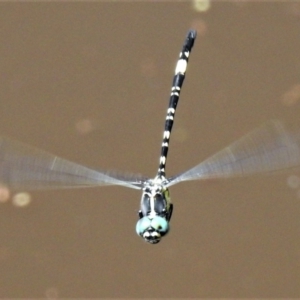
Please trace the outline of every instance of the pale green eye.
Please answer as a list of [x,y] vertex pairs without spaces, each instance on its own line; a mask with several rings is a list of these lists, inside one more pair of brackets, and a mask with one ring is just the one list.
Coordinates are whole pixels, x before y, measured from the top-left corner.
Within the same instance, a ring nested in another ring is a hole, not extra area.
[[161,235],[165,235],[169,230],[169,225],[168,220],[167,222],[164,218],[157,216],[153,218],[151,222],[151,227],[152,227],[157,231],[161,233]]
[[146,229],[150,227],[151,225],[151,221],[148,217],[144,217],[142,218],[137,222],[136,226],[136,230],[137,234],[142,236],[142,235]]

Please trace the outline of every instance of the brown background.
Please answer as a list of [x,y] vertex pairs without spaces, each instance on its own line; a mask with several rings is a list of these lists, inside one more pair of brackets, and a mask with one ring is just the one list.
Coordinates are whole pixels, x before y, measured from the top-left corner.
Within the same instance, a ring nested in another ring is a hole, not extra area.
[[[186,170],[268,119],[277,118],[299,124],[300,44],[300,6],[295,2],[276,3],[214,2],[206,13],[196,11],[189,2],[168,2],[60,3],[0,3],[0,129],[2,134],[44,149],[68,159],[91,167],[135,172],[153,176],[157,169],[164,120],[175,63],[188,28],[198,28],[198,36],[192,53],[175,123],[167,169],[169,176]],[[139,191],[119,187],[37,192],[32,193],[33,201],[27,208],[17,208],[9,201],[0,205],[0,297],[96,298],[103,297],[300,297],[300,197],[286,183],[289,173],[284,175],[210,182],[188,182],[171,187],[171,195],[175,205],[170,234],[159,244],[151,247],[134,234],[140,198]]]

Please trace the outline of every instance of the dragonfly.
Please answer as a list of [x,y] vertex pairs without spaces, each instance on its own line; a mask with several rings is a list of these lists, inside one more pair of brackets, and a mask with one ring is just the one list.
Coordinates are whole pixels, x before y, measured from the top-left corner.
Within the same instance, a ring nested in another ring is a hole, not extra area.
[[249,175],[259,173],[269,173],[295,167],[300,165],[300,145],[298,136],[285,129],[284,125],[279,121],[269,121],[231,144],[227,147],[208,158],[192,168],[172,177],[166,177],[165,169],[170,139],[175,113],[186,72],[189,57],[196,38],[196,30],[190,30],[185,40],[176,65],[171,91],[169,105],[167,111],[157,174],[153,179],[140,175],[91,169],[8,138],[0,138],[0,183],[13,190],[25,190],[69,188],[115,185],[142,190],[140,205],[136,227],[137,234],[150,244],[157,244],[169,231],[173,208],[173,203],[171,202],[169,188],[174,185],[184,181],[197,180],[217,179]]

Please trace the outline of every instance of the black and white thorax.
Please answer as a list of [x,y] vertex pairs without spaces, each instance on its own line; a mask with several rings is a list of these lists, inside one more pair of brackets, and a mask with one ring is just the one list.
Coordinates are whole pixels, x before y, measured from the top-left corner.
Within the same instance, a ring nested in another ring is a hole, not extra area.
[[164,218],[168,221],[170,221],[172,215],[173,205],[171,202],[170,196],[169,189],[165,187],[164,181],[167,181],[159,178],[151,179],[146,181],[143,190],[141,201],[141,207],[139,213],[139,218],[147,217],[151,219],[157,216]]

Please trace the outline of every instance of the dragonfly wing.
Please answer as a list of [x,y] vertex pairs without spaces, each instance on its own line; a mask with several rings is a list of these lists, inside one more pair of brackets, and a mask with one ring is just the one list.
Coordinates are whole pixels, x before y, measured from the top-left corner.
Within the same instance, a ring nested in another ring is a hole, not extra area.
[[247,134],[235,142],[191,169],[170,179],[168,186],[173,185],[182,181],[199,179],[222,178],[237,176],[243,176],[258,173],[277,171],[298,166],[300,165],[300,145],[299,140],[296,135],[286,131],[281,122],[277,121],[269,121],[257,129]]
[[131,188],[141,189],[145,179],[139,175],[120,175],[116,173],[112,173],[93,170],[75,163],[66,160],[27,145],[5,138],[0,138],[0,183],[12,189],[20,189],[29,190],[51,188],[66,188],[95,186],[112,185],[120,185]]

